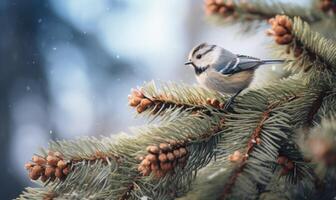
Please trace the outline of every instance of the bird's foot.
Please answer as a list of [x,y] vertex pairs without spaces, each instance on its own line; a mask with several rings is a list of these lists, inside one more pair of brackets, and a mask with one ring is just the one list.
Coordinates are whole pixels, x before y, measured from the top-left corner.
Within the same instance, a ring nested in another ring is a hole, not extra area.
[[229,98],[224,107],[225,110],[229,110],[234,103],[234,98],[230,97],[232,98]]

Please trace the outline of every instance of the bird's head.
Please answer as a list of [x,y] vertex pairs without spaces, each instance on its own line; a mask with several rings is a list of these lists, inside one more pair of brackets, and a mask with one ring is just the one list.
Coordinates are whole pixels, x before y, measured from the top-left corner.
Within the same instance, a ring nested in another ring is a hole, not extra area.
[[196,69],[197,68],[205,68],[212,64],[216,62],[220,54],[219,53],[220,48],[219,47],[215,45],[211,45],[206,43],[201,43],[203,44],[198,45],[191,50],[188,57],[188,60],[185,64],[185,65],[192,66]]

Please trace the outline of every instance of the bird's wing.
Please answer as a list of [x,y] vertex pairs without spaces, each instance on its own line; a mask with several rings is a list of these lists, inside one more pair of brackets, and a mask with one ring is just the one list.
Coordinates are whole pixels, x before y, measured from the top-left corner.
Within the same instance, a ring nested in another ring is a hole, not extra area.
[[238,55],[234,58],[233,58],[227,62],[224,63],[220,65],[215,66],[214,68],[219,72],[225,75],[233,74],[236,73],[247,70],[254,69],[263,63],[260,59],[248,56],[242,55]]

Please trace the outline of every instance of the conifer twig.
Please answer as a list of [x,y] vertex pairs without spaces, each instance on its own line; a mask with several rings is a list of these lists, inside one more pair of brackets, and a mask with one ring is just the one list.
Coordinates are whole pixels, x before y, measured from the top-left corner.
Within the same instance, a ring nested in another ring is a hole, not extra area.
[[274,37],[275,41],[279,47],[277,51],[278,56],[282,57],[288,61],[285,66],[286,68],[295,72],[310,72],[310,74],[316,76],[320,74],[332,76],[334,74],[336,63],[336,43],[333,41],[325,38],[318,33],[311,30],[308,24],[297,17],[292,20],[286,16],[282,15],[277,15],[276,17],[269,20],[272,28],[267,31],[268,34]]
[[132,89],[131,93],[128,97],[129,103],[130,106],[136,108],[137,113],[144,113],[153,118],[160,116],[168,116],[168,113],[185,111],[194,113],[198,111],[202,111],[205,112],[210,110],[208,109],[215,109],[224,111],[224,105],[229,96],[212,91],[205,90],[204,88],[194,86],[190,86],[184,85],[180,86],[176,84],[168,83],[170,84],[161,84],[158,87],[154,82],[150,82],[143,87],[138,89]]
[[319,21],[323,19],[323,15],[316,10],[317,9],[301,7],[295,4],[289,3],[262,1],[251,0],[247,1],[239,0],[205,0],[205,11],[207,15],[216,15],[222,17],[226,21],[233,21],[250,22],[253,20],[267,20],[274,17],[280,13],[285,14],[290,17],[299,16],[303,19],[308,22],[315,22]]

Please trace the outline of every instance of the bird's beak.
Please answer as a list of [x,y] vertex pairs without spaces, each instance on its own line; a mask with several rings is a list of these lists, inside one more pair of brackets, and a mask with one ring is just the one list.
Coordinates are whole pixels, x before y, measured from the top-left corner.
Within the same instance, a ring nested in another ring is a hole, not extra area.
[[190,61],[189,61],[187,62],[185,62],[184,65],[190,65],[194,63]]

